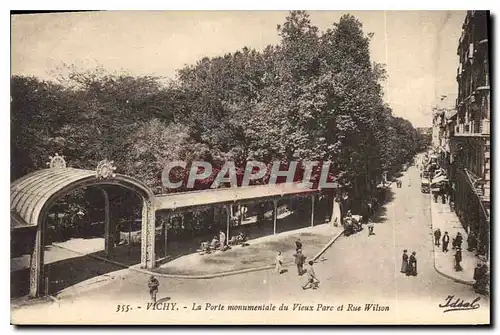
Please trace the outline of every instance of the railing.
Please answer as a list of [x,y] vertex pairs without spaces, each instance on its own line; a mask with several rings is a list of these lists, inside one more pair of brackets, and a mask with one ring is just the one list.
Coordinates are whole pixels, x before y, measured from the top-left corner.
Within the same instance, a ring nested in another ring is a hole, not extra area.
[[479,132],[483,135],[490,135],[490,120],[486,119],[483,119],[479,124]]
[[454,127],[454,136],[475,137],[482,137],[489,136],[490,133],[489,128],[489,120],[483,119],[478,122],[472,121],[465,123],[460,123]]
[[473,191],[479,201],[479,203],[480,207],[485,219],[488,221],[490,220],[488,212],[484,206],[482,197],[478,192],[476,188],[478,182],[481,183],[483,181],[475,179],[472,175],[471,172],[466,169],[463,170],[463,171],[467,177],[466,179]]

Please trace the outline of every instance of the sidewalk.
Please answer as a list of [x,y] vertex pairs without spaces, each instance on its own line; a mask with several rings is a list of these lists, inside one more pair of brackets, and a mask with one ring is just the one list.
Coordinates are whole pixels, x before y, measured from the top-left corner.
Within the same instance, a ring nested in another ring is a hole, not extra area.
[[[330,223],[263,237],[248,241],[250,245],[246,247],[236,246],[225,252],[218,251],[211,254],[200,255],[195,253],[178,258],[161,266],[153,271],[158,276],[196,279],[216,277],[273,268],[276,255],[278,251],[282,252],[285,267],[293,263],[293,255],[295,251],[295,239],[300,238],[303,244],[303,250],[306,258],[316,260],[333,241],[343,233],[343,226],[335,227]],[[132,267],[134,271],[146,272],[136,267]]]
[[[434,231],[439,228],[442,234],[447,231],[450,237],[449,249],[448,253],[444,253],[441,247],[434,245],[434,256],[435,262],[434,264],[436,271],[442,275],[460,283],[472,285],[474,282],[473,276],[474,270],[479,259],[475,256],[475,252],[471,252],[467,251],[467,234],[455,213],[450,210],[449,204],[441,204],[440,199],[436,204],[430,196],[431,205],[432,239],[434,243]],[[462,263],[463,271],[456,272],[454,268],[455,260],[454,261],[455,251],[452,247],[452,239],[456,236],[457,232],[461,233],[464,239],[462,246]]]

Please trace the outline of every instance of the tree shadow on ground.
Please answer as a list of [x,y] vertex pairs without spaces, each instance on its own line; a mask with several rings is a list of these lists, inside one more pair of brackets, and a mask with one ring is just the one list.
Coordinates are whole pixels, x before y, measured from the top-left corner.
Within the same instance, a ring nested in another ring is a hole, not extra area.
[[384,192],[386,193],[384,199],[383,204],[382,202],[380,206],[371,217],[370,220],[374,223],[382,223],[387,221],[387,205],[391,203],[395,198],[394,193],[392,189],[388,189]]

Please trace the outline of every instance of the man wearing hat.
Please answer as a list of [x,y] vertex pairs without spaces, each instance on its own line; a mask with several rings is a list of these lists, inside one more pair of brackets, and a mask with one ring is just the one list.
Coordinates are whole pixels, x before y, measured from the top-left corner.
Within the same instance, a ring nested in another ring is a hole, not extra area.
[[150,294],[151,299],[153,303],[156,303],[156,298],[159,286],[159,283],[157,279],[152,275],[151,275],[148,282],[148,286]]
[[298,274],[300,277],[303,273],[303,266],[305,262],[305,257],[302,253],[302,249],[298,249],[294,255],[293,255],[295,259],[295,263],[297,267]]

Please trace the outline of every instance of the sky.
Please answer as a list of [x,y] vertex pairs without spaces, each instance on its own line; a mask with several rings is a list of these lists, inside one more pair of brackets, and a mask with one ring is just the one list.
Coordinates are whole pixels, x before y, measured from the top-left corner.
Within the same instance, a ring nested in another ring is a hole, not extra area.
[[[115,11],[111,12],[96,12],[19,15],[13,16],[11,22],[11,73],[15,75],[31,75],[46,79],[53,79],[60,73],[64,73],[64,64],[85,70],[101,67],[110,72],[125,72],[134,75],[152,75],[173,78],[177,70],[206,56],[216,56],[235,51],[245,46],[261,50],[267,45],[280,43],[275,26],[283,23],[288,13],[284,11],[148,11]],[[417,127],[431,126],[433,106],[445,107],[454,105],[458,88],[455,77],[458,64],[457,47],[466,11],[308,11],[312,22],[321,30],[329,29],[344,13],[352,14],[362,22],[365,33],[374,33],[370,47],[372,61],[385,64],[389,78],[384,84],[386,102],[392,107],[394,114],[410,121]],[[441,96],[448,96],[441,101]]]

